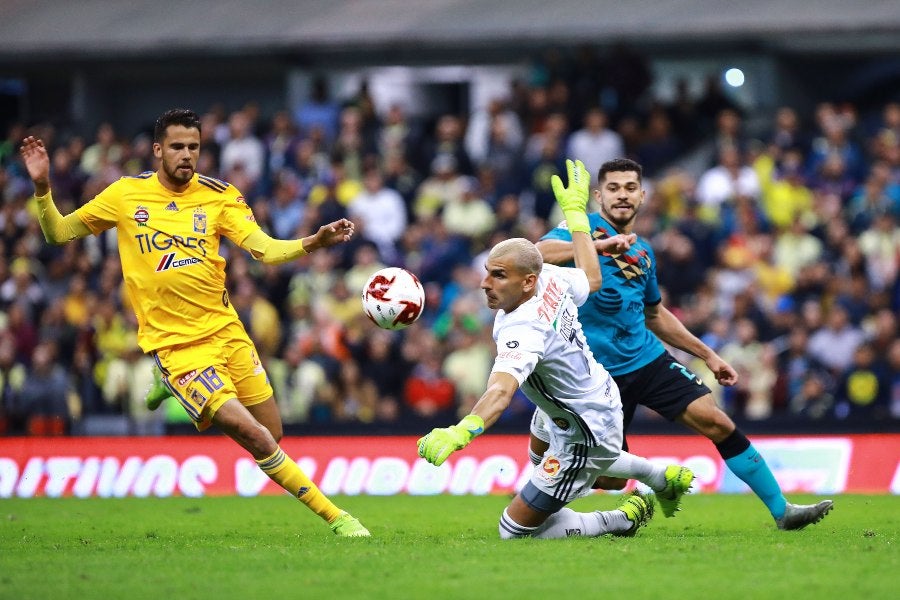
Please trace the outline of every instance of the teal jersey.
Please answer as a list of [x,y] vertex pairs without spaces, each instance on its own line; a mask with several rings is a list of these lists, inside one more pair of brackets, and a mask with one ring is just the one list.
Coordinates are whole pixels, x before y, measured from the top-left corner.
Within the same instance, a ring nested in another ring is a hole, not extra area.
[[[588,344],[595,358],[611,375],[616,376],[632,372],[646,365],[664,353],[665,349],[661,342],[645,325],[644,306],[660,304],[661,298],[657,279],[655,255],[649,244],[640,237],[625,254],[604,254],[599,257],[603,281],[601,289],[593,293],[577,311]],[[614,227],[597,213],[588,214],[593,239],[604,239],[617,233]],[[571,234],[566,227],[556,227],[541,239],[571,241]]]

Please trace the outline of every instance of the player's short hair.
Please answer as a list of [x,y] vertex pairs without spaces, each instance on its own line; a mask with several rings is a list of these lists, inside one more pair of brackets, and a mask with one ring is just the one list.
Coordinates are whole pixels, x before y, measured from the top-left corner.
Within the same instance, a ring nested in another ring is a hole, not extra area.
[[167,111],[158,118],[155,123],[153,141],[157,143],[161,142],[165,136],[167,128],[173,125],[179,125],[189,129],[196,128],[200,133],[201,129],[201,123],[199,118],[196,113],[189,109],[175,108]]
[[637,172],[638,182],[642,182],[642,168],[640,164],[630,159],[624,158],[617,158],[603,163],[598,172],[598,181],[603,182],[607,173],[612,172]]
[[489,258],[496,258],[503,257],[510,254],[514,254],[515,260],[514,265],[521,273],[538,275],[542,271],[543,261],[540,252],[532,242],[524,238],[511,238],[500,242],[493,247],[489,254]]

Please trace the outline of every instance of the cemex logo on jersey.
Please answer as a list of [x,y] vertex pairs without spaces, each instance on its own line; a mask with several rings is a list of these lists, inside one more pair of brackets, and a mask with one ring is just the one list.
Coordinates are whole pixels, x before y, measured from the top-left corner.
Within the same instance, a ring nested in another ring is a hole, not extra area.
[[156,272],[160,272],[175,268],[179,268],[196,264],[203,262],[201,259],[194,257],[189,257],[180,259],[176,259],[176,252],[164,254],[162,257],[156,268]]

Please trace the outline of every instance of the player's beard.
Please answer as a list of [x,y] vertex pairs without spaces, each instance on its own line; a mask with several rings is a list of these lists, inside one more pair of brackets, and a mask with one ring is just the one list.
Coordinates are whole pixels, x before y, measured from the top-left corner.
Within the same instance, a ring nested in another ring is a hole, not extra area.
[[616,217],[607,210],[606,207],[601,205],[601,212],[602,216],[616,228],[620,232],[632,224],[636,218],[637,210],[633,207],[628,217]]
[[[194,169],[192,165],[188,164],[177,164],[172,167],[164,163],[163,167],[168,178],[172,181],[183,185],[190,182],[194,174]],[[188,167],[187,169],[180,169],[181,166]]]

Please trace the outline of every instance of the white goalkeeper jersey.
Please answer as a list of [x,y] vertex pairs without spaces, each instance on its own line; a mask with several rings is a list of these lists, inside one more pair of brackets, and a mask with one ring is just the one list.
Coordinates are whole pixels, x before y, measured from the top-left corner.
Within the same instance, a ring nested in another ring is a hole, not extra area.
[[535,296],[509,313],[499,310],[495,318],[493,334],[498,353],[491,371],[508,373],[516,378],[524,394],[549,416],[548,426],[553,434],[563,441],[592,447],[601,446],[610,429],[618,427],[616,416],[622,409],[618,388],[609,374],[593,357],[585,340],[577,314],[577,307],[586,301],[590,293],[588,278],[582,270],[545,264],[539,277]]

